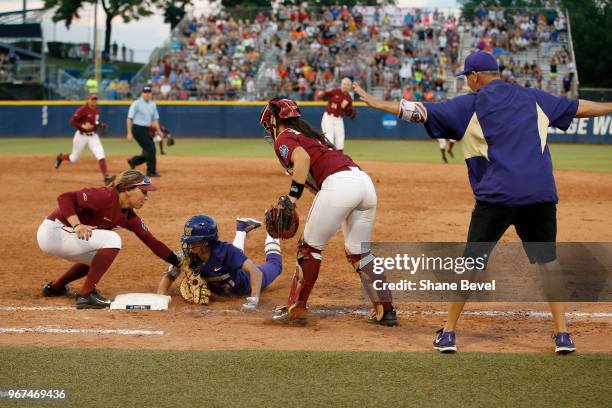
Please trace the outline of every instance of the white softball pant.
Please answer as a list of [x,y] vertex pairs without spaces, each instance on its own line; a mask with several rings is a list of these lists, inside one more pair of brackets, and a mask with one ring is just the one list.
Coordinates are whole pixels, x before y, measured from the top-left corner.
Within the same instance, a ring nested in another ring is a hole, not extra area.
[[437,140],[439,144],[439,148],[443,150],[444,149],[447,147],[447,140],[442,138],[437,139]]
[[345,246],[350,254],[359,254],[368,252],[371,240],[372,228],[375,220],[377,203],[377,197],[374,185],[368,174],[355,167],[351,167],[351,171],[342,171],[328,176],[324,181],[320,190],[314,200],[307,219],[303,236],[306,243],[315,248],[323,250],[328,241],[338,229],[342,226],[344,236]]
[[86,135],[77,130],[74,135],[73,142],[73,148],[69,158],[71,162],[76,162],[80,157],[82,153],[87,145],[92,152],[98,161],[105,158],[105,153],[100,139],[97,133],[95,133],[92,135]]
[[337,149],[342,150],[344,149],[345,132],[344,127],[344,122],[342,118],[331,115],[326,112],[322,116],[321,128],[327,139],[336,146]]
[[45,219],[38,228],[37,235],[38,244],[41,250],[47,254],[55,256],[74,262],[90,265],[97,250],[104,248],[115,248],[120,249],[122,245],[121,237],[116,232],[108,230],[97,229],[92,232],[92,235],[88,241],[82,240],[77,237],[72,228],[66,226],[58,220],[53,221]]

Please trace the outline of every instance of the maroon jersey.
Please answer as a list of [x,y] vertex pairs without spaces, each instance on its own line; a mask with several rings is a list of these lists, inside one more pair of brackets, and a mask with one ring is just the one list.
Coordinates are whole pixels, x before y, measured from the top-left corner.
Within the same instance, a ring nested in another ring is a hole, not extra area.
[[[70,124],[80,131],[82,133],[95,133],[97,129],[97,125],[96,124],[99,119],[99,115],[100,111],[99,107],[91,108],[86,104],[78,108],[70,120]],[[83,127],[82,127],[85,123],[90,123],[94,127],[86,131]]]
[[76,214],[82,224],[94,226],[100,229],[112,230],[118,228],[125,228],[136,234],[144,244],[148,246],[158,257],[167,260],[172,251],[164,244],[153,236],[139,216],[131,209],[121,209],[119,202],[119,194],[114,188],[105,187],[101,188],[87,188],[74,192],[63,193],[58,198],[59,208],[55,209],[47,218],[52,221],[56,219],[68,226],[67,218]]
[[292,154],[295,148],[300,146],[306,151],[310,158],[310,170],[309,179],[313,178],[317,190],[319,190],[324,180],[330,175],[339,171],[349,170],[349,167],[358,167],[349,156],[301,133],[291,129],[286,129],[278,135],[275,141],[274,146],[275,151],[282,165],[287,168],[293,168],[293,164],[291,160]]
[[343,92],[340,88],[336,88],[324,92],[321,97],[328,100],[328,104],[325,112],[331,115],[338,117],[342,117],[347,115],[347,111],[352,107],[353,101],[351,95],[347,92]]

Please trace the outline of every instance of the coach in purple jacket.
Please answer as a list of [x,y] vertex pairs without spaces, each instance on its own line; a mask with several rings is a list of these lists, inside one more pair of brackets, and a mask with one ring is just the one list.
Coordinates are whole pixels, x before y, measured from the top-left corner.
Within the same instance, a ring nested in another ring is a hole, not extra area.
[[[612,103],[599,103],[582,100],[570,100],[552,95],[537,89],[527,88],[501,80],[496,59],[490,54],[480,51],[471,54],[466,58],[463,71],[458,74],[464,76],[472,92],[441,103],[424,103],[408,101],[382,101],[374,98],[357,85],[354,85],[355,92],[372,108],[395,114],[402,120],[423,123],[430,137],[453,139],[461,142],[468,168],[469,179],[476,201],[468,232],[467,243],[489,243],[484,254],[488,254],[507,229],[513,224],[522,242],[548,242],[553,243],[536,253],[526,248],[527,256],[545,270],[557,270],[559,266],[556,256],[556,205],[558,198],[552,168],[552,161],[547,143],[547,130],[549,125],[566,131],[574,118],[593,117],[612,113]],[[433,344],[434,349],[444,352],[456,351],[455,327],[466,302],[462,301],[449,304],[447,321],[443,329],[439,330]],[[550,302],[555,328],[555,352],[566,353],[575,351],[575,345],[567,331],[564,302]]]

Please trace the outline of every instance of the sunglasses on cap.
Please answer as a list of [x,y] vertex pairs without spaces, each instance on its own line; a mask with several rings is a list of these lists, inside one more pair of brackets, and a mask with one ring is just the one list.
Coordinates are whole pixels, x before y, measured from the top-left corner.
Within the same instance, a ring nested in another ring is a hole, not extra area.
[[154,191],[158,189],[157,185],[152,184],[151,180],[148,176],[144,176],[141,178],[139,178],[131,182],[125,183],[119,185],[118,191],[123,192],[133,188],[137,187],[145,191]]

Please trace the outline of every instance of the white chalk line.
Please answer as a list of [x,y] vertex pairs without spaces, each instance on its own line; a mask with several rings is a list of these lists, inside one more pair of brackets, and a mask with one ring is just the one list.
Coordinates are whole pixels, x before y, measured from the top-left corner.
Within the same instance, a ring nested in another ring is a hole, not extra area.
[[[504,311],[496,310],[487,310],[469,311],[463,311],[463,316],[488,317],[517,317],[540,318],[548,318],[552,316],[550,312],[527,310],[508,310]],[[0,311],[31,312],[80,311],[74,307],[48,306],[0,306]],[[369,309],[361,308],[354,309],[338,307],[340,308],[311,308],[310,312],[324,316],[343,315],[341,314],[365,315],[369,314]],[[243,314],[239,309],[204,309],[198,310],[190,307],[187,312],[202,315],[239,315]],[[566,316],[570,318],[612,318],[612,312],[567,312]],[[423,310],[414,311],[406,310],[398,310],[399,315],[413,316],[417,315],[432,316],[447,316],[447,311]],[[260,309],[259,313],[270,313],[271,310]],[[131,310],[127,313],[137,313],[140,311]]]
[[102,335],[107,334],[130,335],[164,335],[165,331],[155,330],[144,330],[122,329],[92,329],[70,328],[63,328],[44,326],[39,326],[37,327],[0,327],[0,334],[13,333],[21,334],[26,333],[41,333],[64,334],[95,334]]

